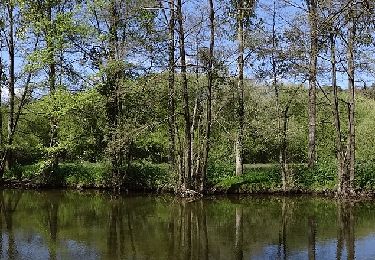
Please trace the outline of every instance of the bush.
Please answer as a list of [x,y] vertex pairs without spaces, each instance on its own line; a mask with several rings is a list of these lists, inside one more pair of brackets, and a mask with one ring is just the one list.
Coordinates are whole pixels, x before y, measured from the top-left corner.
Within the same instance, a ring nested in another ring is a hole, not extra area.
[[357,162],[356,166],[355,187],[360,189],[375,190],[375,162]]
[[140,161],[133,162],[127,171],[127,174],[125,180],[125,187],[135,190],[155,190],[157,191],[162,190],[166,190],[170,191],[174,189],[175,177],[169,170],[169,165],[165,163],[161,164],[153,164],[147,161],[144,160]]
[[335,162],[324,161],[317,164],[313,170],[309,169],[307,165],[303,164],[297,164],[292,166],[293,178],[297,189],[306,189],[314,191],[317,191],[325,189],[335,189],[337,178],[337,167]]

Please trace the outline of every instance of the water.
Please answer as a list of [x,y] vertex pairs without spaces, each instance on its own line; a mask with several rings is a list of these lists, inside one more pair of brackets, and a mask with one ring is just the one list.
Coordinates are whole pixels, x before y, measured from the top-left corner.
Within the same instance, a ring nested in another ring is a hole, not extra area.
[[65,191],[32,191],[0,190],[1,218],[0,259],[192,259],[375,259],[375,202],[339,203],[332,199],[301,197],[292,198],[272,197],[224,197],[208,198],[192,202],[182,201],[171,196],[133,195],[115,196],[108,193],[91,191],[87,192]]

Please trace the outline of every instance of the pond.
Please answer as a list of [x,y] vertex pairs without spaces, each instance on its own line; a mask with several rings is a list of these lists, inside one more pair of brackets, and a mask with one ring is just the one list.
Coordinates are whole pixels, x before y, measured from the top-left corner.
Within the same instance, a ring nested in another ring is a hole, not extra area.
[[228,196],[211,197],[189,202],[167,195],[125,195],[117,196],[108,192],[90,191],[36,191],[0,190],[1,216],[0,259],[7,259],[355,259],[375,259],[375,202],[343,203],[324,198],[255,196],[235,197]]

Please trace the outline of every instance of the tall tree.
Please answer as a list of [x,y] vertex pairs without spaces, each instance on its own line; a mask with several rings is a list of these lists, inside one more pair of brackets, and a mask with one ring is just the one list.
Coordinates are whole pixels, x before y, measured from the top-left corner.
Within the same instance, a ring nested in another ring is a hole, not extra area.
[[[13,159],[12,152],[12,146],[17,126],[21,111],[25,104],[29,95],[29,88],[31,77],[31,72],[26,70],[28,63],[24,66],[18,66],[19,72],[24,72],[26,75],[26,79],[23,85],[18,87],[23,93],[18,103],[17,111],[15,105],[16,98],[15,91],[17,82],[25,79],[21,76],[16,75],[16,50],[20,50],[20,39],[17,39],[16,33],[21,27],[21,23],[17,20],[21,19],[20,9],[16,1],[4,1],[0,3],[5,13],[2,13],[2,17],[4,25],[1,29],[1,35],[4,39],[1,44],[3,48],[3,43],[5,41],[6,51],[8,58],[4,61],[1,62],[1,82],[7,84],[8,88],[8,113],[7,138],[3,138],[2,129],[1,132],[1,141],[3,148],[0,158],[0,180],[2,178],[6,167],[11,168]],[[4,69],[7,64],[8,70],[7,76]],[[1,121],[0,125],[2,125],[3,119],[1,114]]]
[[[14,126],[14,117],[15,95],[15,38],[15,33],[14,28],[15,30],[14,11],[14,2],[9,0],[5,3],[8,15],[8,35],[7,39],[8,55],[9,63],[8,86],[8,101],[9,105],[8,122],[8,144],[11,137]],[[6,163],[8,168],[12,168],[12,154],[11,150],[8,151]]]
[[206,133],[205,137],[204,144],[203,164],[201,172],[200,188],[199,189],[201,193],[205,188],[206,179],[210,147],[211,146],[210,141],[211,136],[212,118],[212,90],[214,82],[214,69],[213,62],[214,58],[215,38],[215,19],[214,0],[208,0],[209,4],[209,9],[210,31],[210,43],[208,57],[207,80],[207,87],[206,92],[207,92],[206,115]]
[[175,109],[176,105],[175,90],[175,0],[169,0],[169,10],[170,14],[168,26],[169,32],[169,38],[168,53],[169,57],[168,64],[168,108],[169,138],[169,162],[172,167],[174,171],[178,169],[176,162],[176,129],[176,120]]
[[190,131],[191,123],[191,119],[189,105],[189,96],[187,74],[186,52],[185,45],[185,41],[184,22],[182,8],[182,0],[177,0],[177,19],[178,23],[179,45],[180,56],[181,76],[181,82],[183,94],[183,99],[184,121],[185,125],[184,136],[185,139],[184,144],[184,173],[182,177],[182,182],[181,189],[191,189],[191,169],[192,161],[191,150],[192,152],[191,141],[192,140]]
[[236,169],[236,175],[243,175],[243,145],[244,123],[244,23],[245,9],[244,0],[238,0],[237,5],[237,40],[238,46],[237,69],[238,74],[237,83],[237,91],[238,105],[237,110],[238,124],[235,147]]
[[315,166],[316,160],[316,100],[317,78],[317,68],[318,46],[318,25],[317,4],[317,0],[306,0],[308,8],[308,17],[310,29],[310,53],[309,76],[308,78],[309,82],[309,89],[308,112],[309,129],[308,140],[308,166],[311,168]]
[[347,59],[348,65],[347,64],[348,83],[349,95],[348,104],[348,110],[349,120],[348,124],[349,134],[348,146],[349,168],[349,183],[348,187],[351,192],[354,183],[355,165],[355,56],[356,34],[356,16],[357,14],[356,9],[359,6],[353,3],[350,7],[348,16],[349,18],[348,30],[347,41],[348,44],[347,49]]
[[235,148],[235,161],[236,175],[243,175],[243,149],[244,127],[245,114],[244,101],[244,67],[245,35],[244,30],[246,25],[254,11],[256,0],[236,0],[236,13],[237,31],[236,29],[237,37],[238,52],[237,61],[237,88],[236,92],[238,105],[237,103],[237,128]]

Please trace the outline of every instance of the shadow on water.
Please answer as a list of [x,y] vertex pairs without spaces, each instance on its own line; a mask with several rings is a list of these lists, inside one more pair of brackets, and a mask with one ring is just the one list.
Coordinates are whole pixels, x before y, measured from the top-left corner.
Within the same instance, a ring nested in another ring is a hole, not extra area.
[[337,223],[338,228],[337,237],[337,248],[336,255],[339,260],[343,259],[343,255],[344,247],[346,248],[347,259],[355,259],[355,219],[353,205],[351,202],[340,202],[337,207],[337,214],[338,218]]
[[[22,191],[13,190],[10,192],[4,192],[2,189],[0,192],[0,206],[2,215],[1,218],[1,227],[0,225],[1,231],[1,257],[5,252],[6,258],[11,259],[18,259],[17,249],[13,227],[13,216],[21,199],[22,195]],[[3,252],[3,244],[5,235],[7,238],[8,243],[6,246],[6,250],[7,251]],[[3,219],[5,224],[5,233],[3,226]]]
[[299,197],[294,198],[280,197],[231,197],[209,198],[193,201],[179,199],[169,196],[116,196],[109,193],[57,191],[32,192],[28,191],[2,190],[0,194],[0,259],[7,259],[146,259],[266,259],[344,259],[375,258],[375,249],[371,246],[375,241],[375,206],[373,202],[354,203],[317,198]]
[[[134,257],[136,256],[136,252],[134,242],[132,222],[132,218],[131,213],[117,196],[112,196],[109,200],[109,208],[110,206],[108,224],[107,249],[107,254],[113,259],[123,259],[124,251],[124,247],[125,235],[128,234],[131,245],[131,250]],[[127,218],[127,224],[128,229],[125,234],[125,229],[123,218]]]
[[43,207],[43,211],[45,215],[44,219],[45,225],[48,229],[49,236],[47,239],[47,245],[48,249],[49,257],[50,260],[56,260],[57,258],[58,237],[59,219],[59,206],[61,197],[56,194],[51,193],[50,196],[44,196],[43,200],[44,204]]

